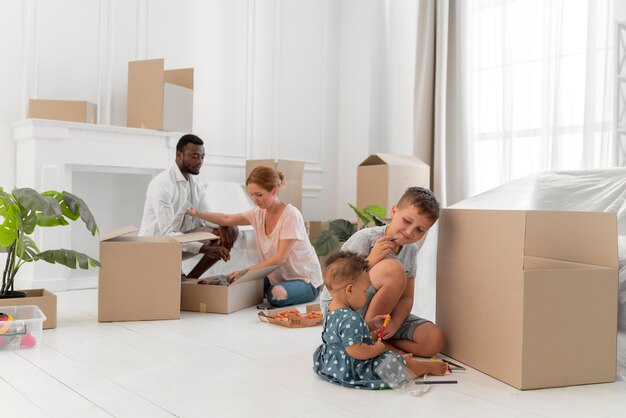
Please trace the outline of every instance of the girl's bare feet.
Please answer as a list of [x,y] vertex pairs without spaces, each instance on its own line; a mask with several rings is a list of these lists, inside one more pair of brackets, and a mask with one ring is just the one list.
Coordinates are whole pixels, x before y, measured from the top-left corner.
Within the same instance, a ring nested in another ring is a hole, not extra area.
[[448,369],[448,365],[446,363],[439,361],[421,361],[409,359],[407,361],[407,367],[417,376],[428,375],[426,374],[433,375],[441,376],[446,373]]

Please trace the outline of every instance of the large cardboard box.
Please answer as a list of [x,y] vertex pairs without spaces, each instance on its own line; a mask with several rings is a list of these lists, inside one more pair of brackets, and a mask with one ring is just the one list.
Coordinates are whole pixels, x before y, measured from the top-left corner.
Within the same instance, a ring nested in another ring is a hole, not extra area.
[[219,238],[213,234],[206,232],[195,232],[178,236],[156,237],[147,237],[127,236],[137,231],[137,227],[129,226],[103,236],[100,241],[100,262],[98,300],[98,318],[99,322],[174,319],[178,319],[180,315],[181,271],[181,260],[182,256],[181,243]]
[[26,292],[26,297],[20,298],[0,299],[0,312],[2,311],[1,306],[14,306],[37,305],[46,317],[46,319],[43,323],[43,329],[52,329],[57,327],[57,296],[53,293],[45,289],[27,289],[22,291]]
[[361,209],[370,205],[379,205],[383,207],[390,213],[392,208],[397,202],[408,187],[418,186],[430,189],[430,166],[414,156],[396,155],[379,153],[368,156],[357,168],[357,207]]
[[169,70],[164,70],[164,59],[155,59],[129,62],[128,81],[127,126],[132,127],[188,133],[192,132],[193,106],[193,68]]
[[616,214],[608,213],[444,209],[439,220],[437,275],[436,320],[446,336],[445,354],[519,389],[533,389],[615,381],[616,373],[616,349],[618,269]]
[[[180,304],[181,310],[208,313],[230,313],[262,303],[263,299],[263,278],[278,267],[274,265],[268,267],[250,271],[229,285],[198,284],[196,280],[189,280],[182,283]],[[214,277],[202,278],[201,280],[210,282]]]
[[56,100],[30,99],[28,117],[30,118],[58,120],[74,122],[92,123],[93,124],[97,123],[97,105],[84,101]]
[[246,160],[246,180],[254,168],[261,166],[268,166],[283,172],[285,176],[286,186],[280,189],[278,196],[282,202],[291,204],[302,211],[302,193],[303,181],[304,161],[276,159],[261,159],[257,160]]

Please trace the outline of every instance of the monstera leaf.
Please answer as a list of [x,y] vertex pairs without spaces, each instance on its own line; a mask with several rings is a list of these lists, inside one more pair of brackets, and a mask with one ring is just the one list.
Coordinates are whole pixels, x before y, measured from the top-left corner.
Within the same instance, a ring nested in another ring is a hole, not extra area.
[[12,193],[6,193],[0,186],[0,252],[8,253],[2,278],[2,286],[0,290],[0,295],[12,291],[15,277],[21,266],[26,263],[41,260],[55,264],[61,264],[73,269],[78,268],[84,269],[101,266],[98,261],[84,254],[75,251],[64,249],[52,249],[41,252],[30,235],[34,233],[37,227],[51,227],[69,225],[69,221],[75,221],[80,218],[85,224],[86,228],[94,235],[99,231],[93,215],[83,200],[69,192],[48,191],[40,193],[31,188],[24,188],[14,189]]

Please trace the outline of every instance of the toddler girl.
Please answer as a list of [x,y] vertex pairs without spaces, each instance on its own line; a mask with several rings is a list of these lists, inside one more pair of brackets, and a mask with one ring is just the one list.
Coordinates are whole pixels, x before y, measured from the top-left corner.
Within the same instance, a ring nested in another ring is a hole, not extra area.
[[[408,380],[407,369],[416,376],[427,374],[444,375],[447,370],[447,364],[440,362],[428,362],[413,360],[387,350],[382,340],[378,336],[384,316],[376,316],[368,325],[358,311],[366,302],[366,293],[370,284],[367,261],[361,256],[348,252],[341,252],[331,256],[326,263],[327,267],[324,277],[324,282],[332,297],[332,301],[324,318],[322,337],[323,342],[314,353],[314,371],[325,380],[348,387],[372,389],[383,389],[398,386]],[[372,333],[377,342],[373,343]]]

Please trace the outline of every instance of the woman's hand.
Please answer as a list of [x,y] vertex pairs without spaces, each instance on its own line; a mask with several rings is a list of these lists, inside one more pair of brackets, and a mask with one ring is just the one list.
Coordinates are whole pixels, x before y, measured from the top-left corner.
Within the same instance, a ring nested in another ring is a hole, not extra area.
[[383,259],[388,253],[396,248],[395,239],[391,236],[385,235],[378,239],[375,243],[367,258],[369,262],[370,267],[372,267]]
[[196,209],[193,207],[188,210],[187,214],[192,217],[197,217],[198,213]]
[[244,270],[235,271],[229,274],[227,277],[228,282],[231,283],[241,277],[249,271],[249,269],[242,269]]

